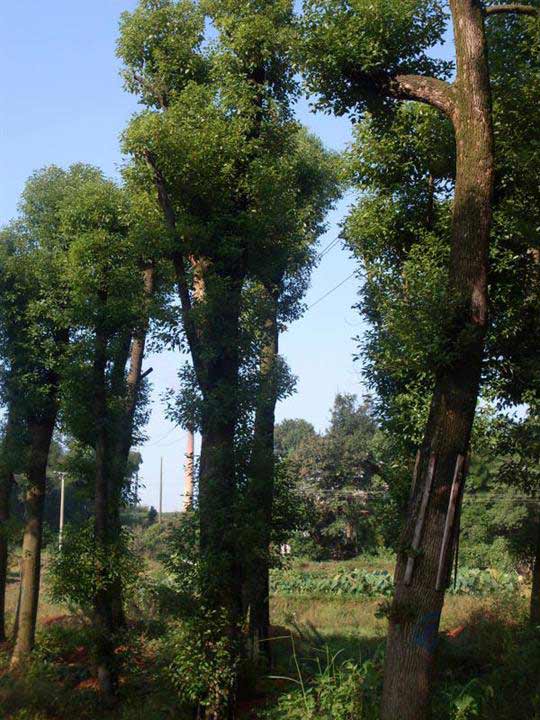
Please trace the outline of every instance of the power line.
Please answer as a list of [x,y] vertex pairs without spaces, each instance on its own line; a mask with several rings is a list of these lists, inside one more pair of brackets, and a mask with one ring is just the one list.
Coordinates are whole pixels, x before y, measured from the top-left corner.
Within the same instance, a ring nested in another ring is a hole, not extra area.
[[153,442],[145,446],[147,448],[156,446],[168,437],[174,431],[178,429],[178,425],[177,427],[176,425],[168,431],[162,436],[157,439]]
[[337,238],[336,238],[318,253],[318,255],[319,259],[320,259],[331,250],[339,243],[341,238],[339,237]]
[[356,270],[355,270],[334,287],[327,292],[307,307],[306,311],[308,311],[331,294],[332,293],[343,285],[356,274]]

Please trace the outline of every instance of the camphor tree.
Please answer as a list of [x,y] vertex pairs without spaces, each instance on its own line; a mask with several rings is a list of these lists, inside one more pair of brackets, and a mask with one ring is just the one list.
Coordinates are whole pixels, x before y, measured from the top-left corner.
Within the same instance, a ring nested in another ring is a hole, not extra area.
[[[289,112],[289,98],[295,87],[289,55],[292,32],[292,9],[290,1],[253,3],[209,2],[203,5],[219,37],[209,49],[202,50],[204,16],[197,5],[164,1],[140,3],[134,12],[123,16],[118,52],[126,64],[126,83],[149,108],[133,120],[124,138],[125,149],[139,162],[141,183],[153,187],[168,227],[171,259],[175,269],[184,331],[202,401],[201,416],[202,443],[198,494],[203,598],[209,609],[225,613],[225,634],[229,637],[233,662],[239,650],[238,629],[242,612],[241,592],[242,582],[235,517],[237,493],[237,467],[235,459],[235,437],[239,416],[240,322],[243,288],[247,278],[256,276],[264,249],[281,241],[276,222],[276,209],[281,210],[287,195],[288,156],[296,129]],[[235,692],[234,682],[217,707],[206,707],[206,713],[228,714]]]
[[[384,127],[369,116],[356,127],[356,138],[348,157],[349,172],[360,197],[345,224],[344,235],[353,252],[359,258],[366,273],[359,309],[371,324],[368,334],[358,342],[367,377],[376,391],[378,415],[388,436],[411,468],[429,409],[428,399],[434,384],[438,358],[444,356],[444,338],[441,334],[446,312],[443,281],[449,260],[451,196],[453,184],[454,144],[449,121],[431,108],[417,104],[402,104]],[[537,141],[533,129],[539,122],[538,106],[528,100],[539,92],[540,72],[537,56],[529,57],[538,40],[536,27],[511,16],[502,16],[488,28],[494,107],[495,138],[498,151],[490,257],[492,288],[490,303],[491,321],[486,340],[482,393],[485,400],[496,403],[500,411],[523,403],[533,407],[539,381],[539,267],[537,259],[539,216],[538,188],[540,184]],[[486,463],[486,453],[503,461],[505,436],[513,436],[514,424],[497,417],[489,420],[485,412],[475,432],[471,474]],[[522,551],[528,557],[527,542],[512,542],[512,556]],[[492,482],[499,481],[495,464],[491,469]],[[475,511],[464,509],[470,524]],[[521,517],[529,515],[525,507],[515,513]],[[514,61],[510,71],[506,59],[510,53]],[[494,445],[493,434],[504,441]],[[519,454],[527,455],[522,441]],[[410,478],[404,478],[408,490]]]
[[246,544],[249,549],[243,569],[245,614],[249,619],[250,651],[254,658],[262,652],[270,658],[269,629],[270,625],[269,590],[269,576],[275,475],[274,432],[276,403],[288,386],[283,360],[279,357],[279,336],[284,327],[299,317],[303,310],[302,301],[316,257],[314,246],[323,229],[326,214],[339,192],[337,158],[325,150],[316,138],[299,129],[295,137],[287,163],[288,176],[283,175],[282,184],[288,191],[282,195],[282,207],[275,207],[273,226],[269,230],[269,242],[261,248],[258,265],[252,271],[253,282],[247,286],[244,295],[244,312],[249,318],[247,333],[253,340],[258,354],[249,452],[246,469],[246,483],[244,501],[249,517],[249,526],[242,531],[249,539]]
[[[59,212],[61,201],[67,187],[82,182],[87,172],[83,166],[74,166],[68,173],[52,166],[37,173],[27,182],[22,199],[19,219],[3,231],[2,239],[2,360],[7,373],[8,425],[4,442],[10,443],[11,425],[18,434],[16,461],[24,485],[25,517],[22,550],[20,589],[16,621],[12,666],[16,666],[24,660],[33,648],[39,597],[44,501],[46,489],[46,472],[50,446],[58,414],[60,381],[68,349],[70,296],[66,279],[67,260],[71,239],[62,234]],[[8,482],[15,468],[13,464],[6,475]]]
[[72,239],[67,272],[71,297],[72,348],[63,383],[63,419],[66,427],[82,449],[91,449],[94,494],[94,514],[93,557],[95,572],[93,603],[99,683],[105,698],[111,701],[116,691],[115,643],[117,633],[124,623],[122,584],[114,560],[125,551],[120,521],[120,511],[128,493],[128,460],[134,432],[139,432],[145,420],[142,363],[154,288],[154,261],[161,237],[160,216],[147,208],[144,195],[137,195],[105,178],[98,169],[88,169],[93,172],[88,179],[65,194],[61,208],[62,231]]
[[455,181],[452,210],[450,254],[445,296],[446,312],[442,329],[444,353],[435,369],[435,383],[416,478],[395,575],[396,589],[389,615],[389,631],[382,706],[382,720],[428,717],[437,636],[445,588],[437,579],[445,576],[451,561],[451,551],[442,555],[444,567],[440,568],[441,546],[449,538],[445,530],[450,492],[454,479],[460,479],[468,449],[480,385],[487,321],[487,276],[495,165],[490,78],[487,58],[486,17],[505,11],[537,15],[533,6],[503,6],[486,9],[476,0],[451,0],[450,7],[453,22],[457,77],[449,83],[449,66],[431,59],[426,51],[444,38],[445,12],[437,3],[410,1],[385,4],[359,1],[319,0],[304,3],[304,59],[309,87],[320,96],[322,104],[338,112],[361,116],[367,109],[391,111],[396,101],[410,100],[430,105],[445,115],[453,125],[456,149]]

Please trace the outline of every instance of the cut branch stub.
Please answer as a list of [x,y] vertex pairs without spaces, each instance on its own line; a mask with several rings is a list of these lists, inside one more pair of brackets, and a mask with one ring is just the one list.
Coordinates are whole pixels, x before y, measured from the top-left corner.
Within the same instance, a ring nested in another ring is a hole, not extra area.
[[458,454],[456,462],[449,500],[442,543],[440,552],[436,584],[436,590],[442,590],[446,584],[447,572],[446,565],[449,546],[453,536],[454,523],[456,516],[456,511],[458,506],[463,478],[464,456]]
[[414,568],[415,558],[420,548],[420,544],[425,517],[430,494],[433,483],[436,461],[436,456],[432,453],[430,456],[426,480],[419,511],[415,527],[411,548],[413,552],[408,558],[404,578],[405,585],[410,585]]

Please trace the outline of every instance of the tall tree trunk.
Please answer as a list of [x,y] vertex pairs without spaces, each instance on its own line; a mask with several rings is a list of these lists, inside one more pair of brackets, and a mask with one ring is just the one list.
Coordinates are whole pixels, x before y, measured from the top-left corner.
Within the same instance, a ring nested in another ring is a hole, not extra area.
[[12,471],[8,470],[3,472],[0,478],[0,582],[0,644],[6,641],[5,615],[5,607],[7,583],[8,571],[9,536],[8,527],[10,516],[9,508],[12,488],[14,483],[14,477]]
[[[406,583],[407,551],[399,555],[395,576],[395,593],[389,614],[389,629],[381,716],[382,720],[423,720],[430,715],[430,700],[440,617],[446,589],[436,589],[439,560],[453,476],[458,456],[467,453],[479,390],[487,316],[487,274],[494,164],[490,93],[482,5],[474,0],[451,0],[457,61],[457,77],[454,86],[455,108],[453,114],[457,151],[456,182],[453,213],[453,234],[449,273],[447,345],[448,357],[446,365],[437,369],[435,389],[422,447],[418,476],[402,538],[402,547],[411,548],[415,530],[422,515],[422,498],[428,498],[418,553],[409,552],[415,565],[410,585]],[[435,462],[432,485],[429,491],[429,468],[432,454]],[[451,551],[446,558],[446,564],[451,562]]]
[[264,324],[260,363],[260,383],[253,434],[253,447],[249,471],[248,502],[249,520],[253,536],[253,541],[249,558],[246,564],[245,593],[246,610],[249,618],[249,647],[251,658],[256,661],[263,655],[271,665],[271,649],[269,639],[270,621],[269,584],[270,554],[275,465],[274,448],[275,407],[277,400],[277,368],[279,333],[277,319],[277,298],[272,289],[266,289],[268,316]]
[[5,642],[6,638],[5,617],[5,608],[8,568],[9,534],[10,505],[12,490],[14,483],[13,458],[12,454],[13,414],[11,406],[9,409],[1,451],[0,468],[0,642]]
[[[238,417],[239,343],[239,319],[243,277],[234,277],[234,272],[229,269],[221,276],[213,269],[209,269],[205,278],[204,310],[205,318],[201,328],[202,343],[205,350],[204,365],[200,368],[203,395],[201,432],[202,436],[199,475],[200,547],[204,603],[210,608],[225,613],[226,625],[222,631],[229,639],[233,662],[239,653],[239,632],[242,610],[241,564],[239,559],[236,514],[236,483],[235,436]],[[235,705],[236,688],[232,688],[222,707],[206,714],[213,720],[232,717]]]
[[25,524],[22,547],[20,591],[15,644],[11,660],[11,667],[16,667],[27,657],[34,647],[37,615],[39,599],[44,505],[46,486],[46,474],[48,457],[54,429],[57,411],[56,397],[57,393],[57,384],[51,390],[48,398],[49,406],[38,419],[32,418],[28,424],[30,442],[25,501]]
[[537,526],[537,535],[536,550],[533,567],[532,576],[532,583],[530,603],[530,622],[535,625],[540,625],[540,517],[539,515]]
[[[124,383],[124,373],[127,357],[122,360],[122,382],[124,401],[116,423],[115,435],[114,452],[110,458],[112,462],[109,474],[112,482],[111,495],[112,532],[115,539],[119,541],[121,530],[120,512],[129,456],[133,440],[134,423],[142,375],[142,367],[149,321],[149,306],[154,290],[154,283],[155,273],[153,264],[149,264],[143,271],[143,284],[145,300],[143,313],[140,326],[133,335],[129,349],[129,368],[127,377]],[[125,627],[126,623],[122,583],[119,577],[115,582],[113,590],[113,620],[117,628]]]
[[108,337],[101,330],[97,328],[95,341],[94,378],[95,463],[95,529],[97,584],[94,599],[94,625],[96,644],[98,682],[105,701],[113,703],[117,690],[117,676],[114,651],[116,627],[114,622],[113,599],[113,591],[108,572],[111,548],[111,539],[110,475],[110,452],[107,403],[106,376],[107,352]]

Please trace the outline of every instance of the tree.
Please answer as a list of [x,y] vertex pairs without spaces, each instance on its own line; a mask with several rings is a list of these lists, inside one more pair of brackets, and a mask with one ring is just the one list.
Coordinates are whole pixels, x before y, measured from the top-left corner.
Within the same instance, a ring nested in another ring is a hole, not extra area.
[[324,227],[324,220],[339,191],[336,157],[325,151],[320,142],[301,129],[297,132],[288,179],[282,178],[292,197],[279,213],[276,207],[277,242],[267,247],[256,271],[253,293],[244,292],[244,303],[248,308],[253,303],[251,335],[258,347],[258,361],[251,444],[247,469],[246,503],[249,510],[249,552],[243,571],[246,588],[244,592],[245,613],[248,617],[252,656],[258,656],[261,649],[270,660],[269,632],[270,628],[269,581],[275,474],[274,451],[275,408],[277,401],[290,391],[284,371],[284,362],[279,356],[279,335],[283,327],[299,317],[303,309],[301,304],[315,260],[314,246]]
[[306,439],[314,437],[316,433],[314,426],[304,419],[286,419],[279,423],[275,429],[275,451],[279,458],[286,458],[297,449],[300,444]]
[[[309,509],[309,521],[307,527],[310,545],[318,559],[346,559],[354,557],[364,550],[374,550],[378,541],[371,520],[371,501],[370,494],[375,474],[380,472],[376,457],[378,428],[371,415],[370,402],[360,403],[355,395],[337,393],[332,410],[330,426],[324,435],[317,435],[310,424],[303,421],[286,420],[275,428],[279,439],[284,431],[291,445],[284,455],[288,472],[294,476],[297,492],[302,495]],[[298,550],[302,552],[302,541]]]
[[[382,5],[318,0],[306,3],[304,22],[304,55],[309,87],[320,94],[322,103],[341,112],[361,113],[380,104],[388,108],[397,100],[411,100],[431,105],[448,117],[453,127],[456,145],[456,160],[452,218],[452,239],[446,293],[447,316],[443,328],[445,356],[436,366],[434,390],[419,460],[417,476],[396,571],[396,588],[389,620],[389,634],[382,707],[382,720],[393,718],[423,718],[429,715],[431,680],[444,588],[439,584],[441,547],[448,537],[445,528],[450,489],[467,455],[480,385],[487,321],[487,264],[491,222],[495,164],[490,84],[484,17],[491,11],[470,0],[451,0],[450,7],[453,23],[457,70],[454,82],[446,82],[447,68],[428,57],[425,50],[443,38],[444,14],[440,7],[428,2],[394,3]],[[443,552],[443,577],[451,560],[451,552]],[[525,12],[536,14],[534,7],[525,8]]]
[[76,331],[71,360],[65,379],[64,422],[83,450],[86,446],[92,450],[90,461],[94,485],[94,532],[96,575],[94,610],[99,684],[107,701],[114,700],[117,682],[114,648],[117,633],[124,623],[121,579],[112,565],[122,546],[120,509],[128,492],[128,459],[135,429],[142,427],[145,421],[142,365],[154,285],[154,256],[159,238],[159,223],[152,227],[146,223],[143,200],[105,178],[99,170],[94,169],[92,176],[65,194],[61,209],[62,231],[72,239],[68,273],[72,302],[72,326]]
[[26,445],[21,468],[24,473],[25,516],[22,550],[20,590],[12,662],[13,667],[23,661],[33,648],[39,595],[44,503],[47,481],[46,474],[49,452],[58,412],[60,379],[69,341],[69,295],[66,284],[66,262],[70,239],[63,236],[59,228],[59,203],[67,185],[78,182],[86,171],[78,165],[69,174],[52,167],[35,174],[26,184],[21,205],[20,219],[4,231],[3,259],[2,316],[4,335],[3,357],[9,374],[10,409],[11,421],[19,417],[24,431],[21,441]]
[[13,489],[15,482],[15,473],[20,467],[22,450],[21,441],[24,436],[24,425],[17,413],[15,399],[7,389],[10,385],[9,378],[4,380],[3,395],[8,408],[7,415],[2,431],[0,455],[0,642],[5,642],[6,638],[5,615],[5,605],[10,543],[12,539],[11,510]]
[[[454,149],[450,123],[430,108],[412,104],[400,106],[385,125],[369,116],[356,127],[356,139],[347,159],[349,171],[360,198],[345,223],[344,238],[362,264],[366,276],[359,309],[370,323],[370,332],[358,341],[367,379],[377,394],[377,415],[392,442],[410,468],[428,411],[428,399],[434,384],[437,359],[444,355],[444,339],[440,331],[446,311],[442,279],[447,270]],[[498,152],[490,265],[492,281],[491,324],[486,340],[482,393],[485,401],[495,402],[499,410],[532,401],[538,387],[538,265],[534,248],[537,242],[538,210],[537,188],[539,184],[536,140],[531,129],[538,121],[538,108],[528,98],[537,91],[540,77],[537,61],[530,58],[530,48],[536,41],[535,28],[503,16],[488,28],[494,103],[495,135]],[[502,552],[505,542],[516,560],[529,558],[530,513],[526,507],[509,509],[513,490],[499,490],[502,500],[483,498],[487,513],[475,511],[476,502],[467,505],[463,512],[464,549],[469,545],[477,563],[486,561],[497,533],[501,535],[497,545]],[[474,498],[499,481],[497,467],[506,451],[493,445],[491,435],[506,436],[498,425],[506,420],[482,418],[476,425],[472,464],[468,484]],[[396,477],[389,485],[391,494],[397,490],[405,499],[411,479]],[[477,471],[495,451],[496,462],[486,479],[478,484]],[[517,68],[509,71],[506,59],[511,52]]]
[[[279,221],[289,221],[291,207],[285,179],[289,177],[289,156],[293,154],[295,126],[289,115],[289,98],[295,87],[289,53],[292,34],[292,10],[290,2],[266,3],[209,2],[203,5],[220,37],[214,53],[204,53],[201,47],[205,19],[196,5],[163,1],[158,3],[141,2],[135,13],[123,15],[119,52],[126,65],[127,86],[138,93],[149,109],[134,120],[125,136],[125,149],[139,161],[142,182],[153,184],[170,236],[170,256],[175,269],[184,331],[202,401],[200,414],[202,441],[198,493],[204,598],[210,609],[226,609],[230,644],[238,646],[238,628],[242,614],[241,591],[242,582],[235,517],[238,482],[234,440],[239,421],[240,327],[243,288],[248,277],[255,277],[261,258],[281,241]],[[225,705],[234,704],[233,689]],[[213,709],[218,715],[229,710]]]

